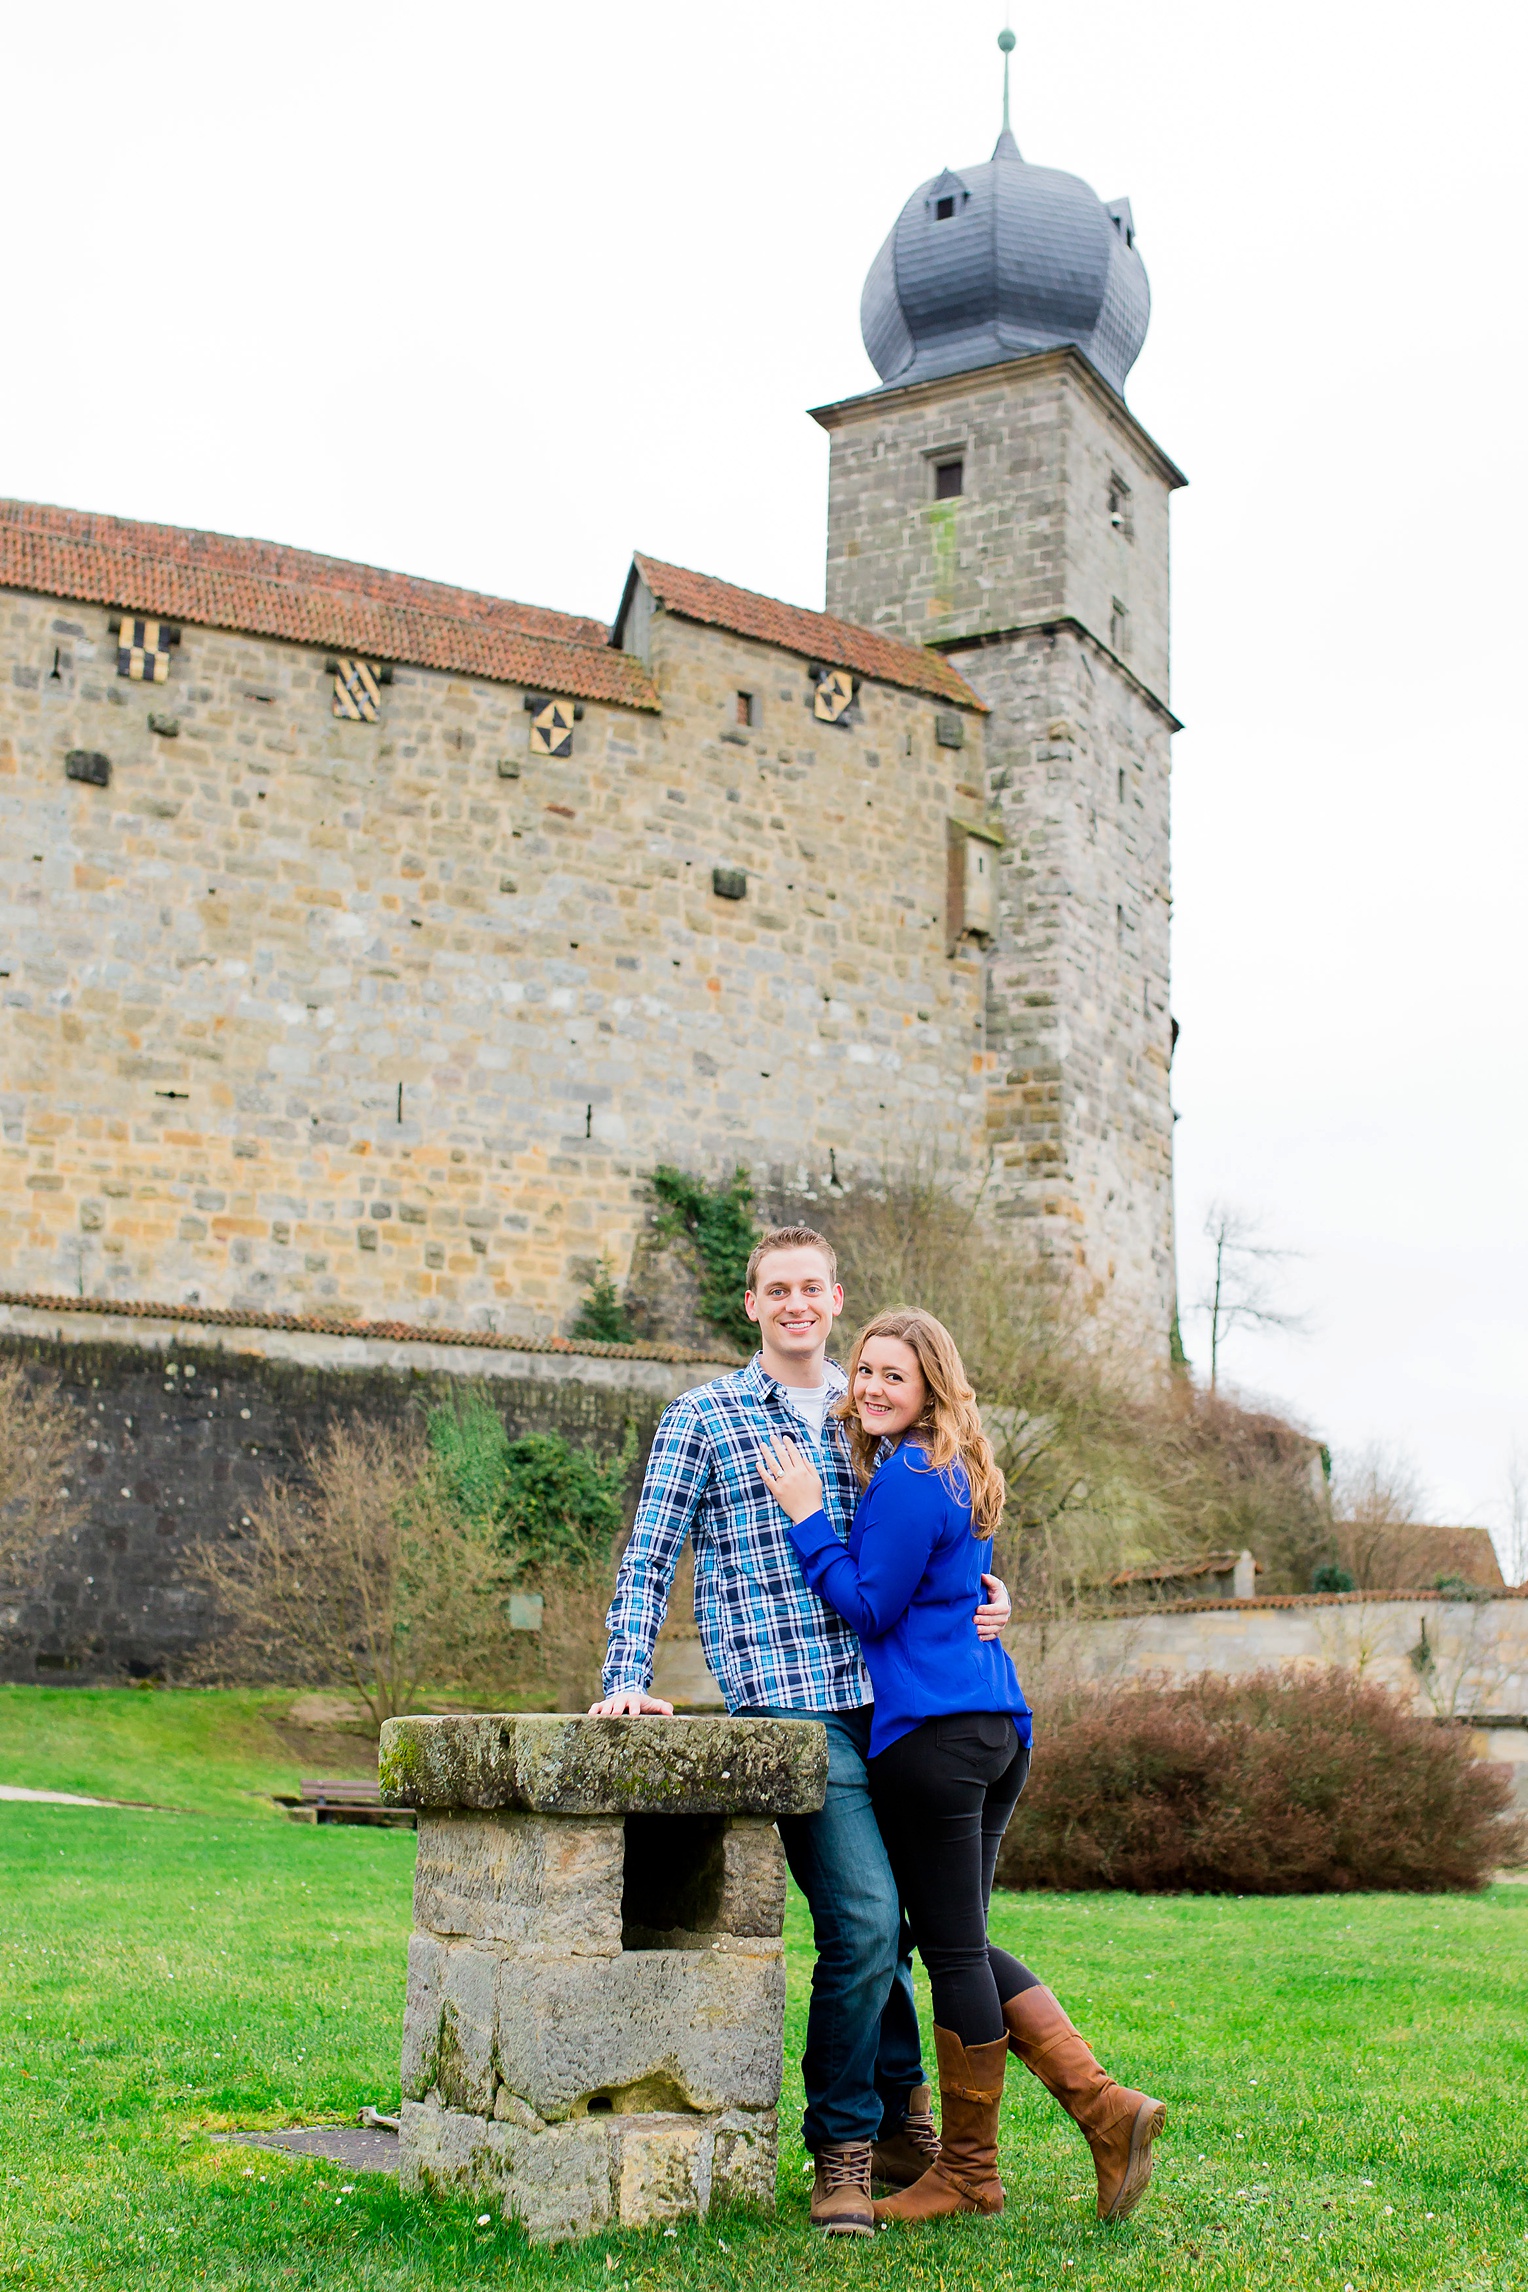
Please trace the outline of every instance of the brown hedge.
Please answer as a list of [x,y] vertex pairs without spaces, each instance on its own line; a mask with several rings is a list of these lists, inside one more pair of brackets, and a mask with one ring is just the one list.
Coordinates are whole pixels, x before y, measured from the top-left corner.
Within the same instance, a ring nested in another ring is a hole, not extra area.
[[1528,1857],[1528,1824],[1511,1812],[1512,1786],[1500,1766],[1473,1757],[1463,1730],[1416,1717],[1390,1690],[1332,1669],[1300,1676],[1268,1671],[1237,1679],[1208,1676],[1183,1685],[1142,1682],[1080,1693],[1049,1714],[1038,1712],[1032,1774],[1001,1849],[997,1883],[1009,1887],[1258,1894],[1479,1888],[1496,1868]]

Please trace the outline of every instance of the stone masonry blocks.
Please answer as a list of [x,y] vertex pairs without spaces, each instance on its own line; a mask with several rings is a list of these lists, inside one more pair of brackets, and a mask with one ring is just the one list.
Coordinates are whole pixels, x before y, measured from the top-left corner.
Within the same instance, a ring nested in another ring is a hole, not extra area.
[[772,2204],[782,2051],[784,1856],[769,1814],[820,1806],[825,1788],[825,1736],[815,1723],[708,1719],[609,1721],[493,1716],[389,1722],[381,1747],[384,1795],[419,1808],[419,1847],[401,2059],[403,2186],[414,2190],[461,2188],[494,2202],[543,2240],[704,2211],[719,2197]]
[[538,1815],[466,1813],[427,1816],[420,1824],[414,1895],[415,1927],[429,1933],[544,1952],[618,1954],[621,1948],[622,1828],[619,1817],[580,1821]]
[[756,1944],[757,1954],[711,1948],[627,1952],[609,1959],[518,1957],[484,1945],[416,1937],[412,1952],[405,2019],[409,2098],[422,2099],[435,2088],[445,2104],[485,2116],[494,2114],[500,2086],[512,2101],[547,2123],[605,2110],[666,2108],[708,2113],[727,2107],[770,2108],[778,2099],[785,1976],[778,1945]]
[[686,2215],[706,2215],[713,2203],[744,2203],[766,2211],[773,2208],[777,2155],[776,2113],[730,2110],[705,2119],[666,2111],[590,2117],[538,2131],[405,2101],[402,2108],[401,2183],[406,2193],[462,2193],[499,2204],[505,2217],[518,2219],[535,2241],[556,2242],[616,2227],[641,2226]]
[[812,1811],[821,1805],[826,1785],[826,1739],[820,1724],[808,1721],[670,1717],[599,1719],[523,1714],[461,1717],[414,1716],[386,1721],[380,1738],[379,1777],[384,1800],[420,1810],[515,1810],[578,1818],[600,1814],[757,1815]]
[[[655,1164],[873,1169],[910,1133],[956,1166],[978,1156],[979,1102],[968,1063],[981,1007],[978,969],[945,956],[945,823],[981,757],[982,715],[970,709],[959,757],[935,740],[939,698],[866,680],[843,727],[817,721],[806,661],[775,646],[657,613],[648,632],[662,715],[589,701],[567,758],[532,757],[522,690],[400,663],[375,725],[336,722],[322,649],[187,625],[160,694],[117,679],[111,616],[80,605],[60,642],[58,599],[0,594],[0,971],[9,1056],[0,1096],[0,1163],[10,1215],[0,1236],[0,1288],[141,1302],[151,1298],[545,1336],[564,1328],[600,1255],[627,1269],[647,1220],[646,1178]],[[67,780],[63,760],[76,747],[112,758],[108,789]],[[716,869],[745,874],[743,900],[716,896]],[[173,741],[151,731],[150,698],[180,722]]]
[[[984,792],[1004,839],[998,863],[998,926],[985,951],[984,1127],[994,1166],[987,1206],[1022,1231],[1114,1336],[1165,1352],[1174,1304],[1169,976],[1169,501],[1182,476],[1077,352],[1063,348],[821,409],[830,436],[828,610],[944,651],[987,702]],[[963,464],[960,496],[934,499],[935,462],[953,453]]]

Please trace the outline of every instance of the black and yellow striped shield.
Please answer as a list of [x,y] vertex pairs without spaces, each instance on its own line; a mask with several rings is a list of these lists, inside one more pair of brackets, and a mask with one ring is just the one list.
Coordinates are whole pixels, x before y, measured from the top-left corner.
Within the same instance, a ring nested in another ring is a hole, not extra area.
[[377,722],[380,703],[377,664],[341,655],[335,665],[333,715],[353,721]]

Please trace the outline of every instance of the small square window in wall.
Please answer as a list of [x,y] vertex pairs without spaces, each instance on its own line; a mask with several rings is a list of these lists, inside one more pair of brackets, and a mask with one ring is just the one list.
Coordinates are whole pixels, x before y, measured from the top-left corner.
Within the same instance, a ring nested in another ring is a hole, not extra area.
[[935,465],[934,480],[935,500],[947,500],[962,497],[964,472],[963,457],[941,461]]
[[1127,606],[1116,597],[1111,604],[1110,633],[1110,645],[1115,654],[1122,658],[1128,657],[1130,650],[1130,616]]
[[753,693],[739,690],[736,694],[735,712],[737,724],[741,727],[752,727],[757,721],[757,698]]

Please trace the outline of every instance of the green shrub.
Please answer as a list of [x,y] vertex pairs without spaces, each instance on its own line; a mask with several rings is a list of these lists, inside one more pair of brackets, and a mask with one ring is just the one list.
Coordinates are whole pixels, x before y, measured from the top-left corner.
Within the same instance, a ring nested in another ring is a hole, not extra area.
[[621,1452],[606,1462],[554,1431],[539,1431],[512,1438],[484,1393],[472,1390],[428,1411],[430,1450],[447,1497],[465,1519],[490,1531],[516,1579],[556,1571],[586,1572],[605,1564],[624,1522],[622,1491],[636,1451],[636,1430],[629,1423]]
[[1311,1591],[1317,1594],[1344,1594],[1353,1592],[1356,1588],[1354,1576],[1345,1568],[1335,1563],[1323,1563],[1314,1569],[1311,1580]]
[[620,1298],[611,1261],[602,1257],[596,1268],[569,1332],[571,1337],[602,1343],[628,1344],[635,1342],[635,1332]]
[[1472,1757],[1464,1731],[1418,1717],[1389,1690],[1335,1667],[1312,1675],[1264,1672],[1237,1679],[1208,1675],[1181,1686],[1145,1681],[1081,1692],[1051,1715],[1039,1713],[1031,1778],[1000,1850],[998,1881],[1010,1887],[1255,1894],[1479,1888],[1499,1866],[1528,1856],[1528,1824],[1510,1812],[1513,1788],[1499,1767]]
[[495,1527],[500,1519],[510,1440],[505,1424],[481,1391],[469,1390],[427,1411],[427,1439],[438,1477],[449,1501],[463,1518],[480,1527]]
[[635,1427],[629,1425],[621,1452],[603,1463],[589,1449],[571,1446],[559,1432],[534,1432],[509,1442],[500,1526],[501,1546],[517,1572],[553,1569],[584,1570],[605,1563],[624,1523],[621,1492],[636,1451]]

